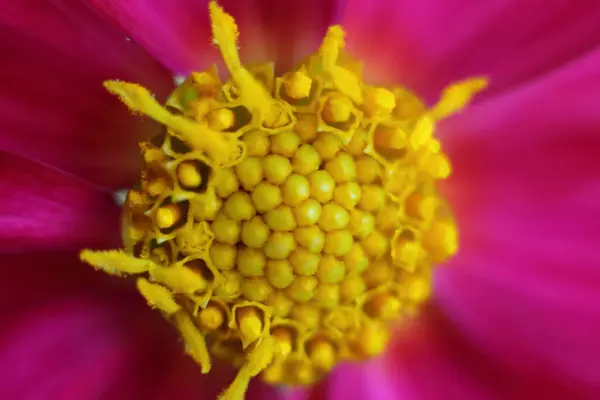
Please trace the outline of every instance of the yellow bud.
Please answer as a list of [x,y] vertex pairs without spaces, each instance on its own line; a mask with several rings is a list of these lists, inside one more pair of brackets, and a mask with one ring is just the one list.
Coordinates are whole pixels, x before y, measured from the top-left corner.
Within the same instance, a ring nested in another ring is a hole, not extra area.
[[312,145],[302,144],[293,156],[292,161],[293,171],[298,174],[303,175],[308,175],[318,170],[321,162],[321,158],[319,154],[315,148]]
[[242,225],[241,232],[241,239],[244,244],[249,247],[256,248],[262,248],[268,239],[270,234],[270,230],[263,220],[260,216],[256,216],[249,221],[245,221]]
[[253,277],[262,276],[267,262],[264,254],[261,250],[247,247],[242,249],[238,252],[237,261],[237,269],[243,276],[248,277]]

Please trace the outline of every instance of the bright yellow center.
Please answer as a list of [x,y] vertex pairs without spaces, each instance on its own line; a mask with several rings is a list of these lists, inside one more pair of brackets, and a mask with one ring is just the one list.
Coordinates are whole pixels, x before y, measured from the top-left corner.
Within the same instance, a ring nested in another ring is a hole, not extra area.
[[142,144],[144,160],[140,187],[130,190],[124,209],[124,250],[98,252],[83,250],[81,259],[111,274],[137,276],[137,287],[150,305],[165,314],[180,330],[188,352],[207,374],[211,369],[211,356],[224,358],[240,369],[237,377],[222,397],[228,400],[242,399],[250,379],[258,375],[272,384],[308,385],[325,376],[338,362],[361,360],[380,354],[385,348],[391,325],[414,313],[429,295],[433,265],[445,261],[457,251],[457,231],[450,210],[436,190],[436,181],[450,176],[450,163],[433,134],[436,121],[463,108],[474,94],[485,87],[485,79],[473,79],[448,87],[437,105],[429,110],[409,91],[396,87],[375,87],[364,85],[356,65],[342,49],[344,33],[340,26],[331,27],[319,50],[295,70],[275,78],[273,63],[250,69],[241,64],[237,49],[238,30],[233,19],[214,2],[209,5],[214,39],[229,71],[229,80],[222,82],[214,66],[204,72],[194,72],[174,92],[164,108],[146,89],[134,84],[116,81],[105,82],[108,90],[118,95],[131,110],[151,117],[165,126],[165,133]]

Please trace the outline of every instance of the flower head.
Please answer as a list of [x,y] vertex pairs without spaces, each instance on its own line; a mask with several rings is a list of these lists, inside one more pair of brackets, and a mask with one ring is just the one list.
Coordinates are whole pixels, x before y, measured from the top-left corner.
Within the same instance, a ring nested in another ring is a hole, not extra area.
[[[213,3],[198,1],[33,0],[6,3],[0,16],[4,68],[0,78],[0,231],[3,274],[0,355],[0,398],[217,398],[274,398],[282,393],[281,386],[296,386],[291,398],[398,399],[599,398],[598,336],[597,173],[598,20],[600,3],[594,1],[500,2],[418,0],[388,1],[221,1],[235,20]],[[486,83],[479,75],[490,76],[490,86],[465,112],[443,119],[462,108]],[[114,203],[112,190],[128,187],[127,203]],[[81,253],[99,272],[76,261],[81,249],[121,249]],[[186,74],[172,92],[172,73]],[[122,217],[122,244],[118,237],[119,213]],[[134,116],[109,91],[124,100]]]
[[472,96],[487,85],[481,77],[450,86],[431,110],[404,88],[370,86],[363,82],[358,64],[345,53],[343,27],[331,26],[318,50],[295,69],[276,77],[273,64],[245,67],[237,51],[239,33],[234,19],[214,2],[209,3],[214,44],[219,48],[230,77],[223,83],[215,66],[205,71],[191,73],[162,106],[147,89],[133,83],[106,81],[105,88],[118,96],[135,113],[145,114],[164,125],[164,133],[142,144],[143,162],[140,185],[129,192],[123,211],[125,251],[82,252],[81,259],[110,274],[136,276],[138,291],[179,328],[188,352],[207,374],[211,370],[211,356],[224,358],[241,370],[223,397],[230,399],[242,398],[250,379],[258,375],[271,384],[311,385],[342,361],[361,361],[384,352],[392,324],[416,311],[430,293],[432,267],[457,253],[458,233],[449,207],[436,189],[436,182],[451,175],[450,163],[434,133],[435,122],[463,108]]

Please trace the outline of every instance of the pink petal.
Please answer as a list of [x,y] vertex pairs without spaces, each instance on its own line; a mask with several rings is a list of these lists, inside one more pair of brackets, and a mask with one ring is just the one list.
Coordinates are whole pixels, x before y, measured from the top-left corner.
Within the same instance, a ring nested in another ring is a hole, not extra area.
[[[135,0],[131,1],[99,0],[87,0],[90,6],[112,19],[130,35],[149,50],[155,57],[162,61],[174,71],[184,73],[194,70],[202,70],[221,58],[211,42],[210,24],[208,17],[208,1]],[[311,0],[297,1],[258,0],[244,1],[225,0],[219,2],[227,12],[233,15],[240,28],[240,43],[243,62],[263,62],[275,59],[282,67],[287,68],[300,58],[315,50],[328,26],[334,18],[336,2],[332,0]]]
[[120,238],[120,211],[109,193],[99,191],[81,179],[44,165],[36,163],[6,152],[0,152],[0,185],[4,190],[4,194],[0,198],[0,253],[48,249],[78,248],[88,246],[118,246]]
[[[184,353],[181,341],[173,328],[158,312],[151,310],[129,282],[108,276],[78,262],[76,251],[3,255],[0,259],[4,286],[0,289],[0,322],[3,328],[0,337],[0,398],[47,399],[109,398],[119,400],[142,398],[162,399],[185,398],[213,400],[233,379],[234,370],[217,362],[210,375],[202,375],[198,366]],[[247,399],[267,399],[276,397],[274,390],[257,381],[251,385]]]
[[553,0],[544,2],[500,1],[475,2],[464,0],[440,1],[436,0],[376,1],[349,0],[343,23],[348,32],[348,48],[365,60],[373,76],[407,84],[429,100],[434,100],[442,87],[450,82],[474,75],[484,74],[491,77],[492,86],[486,95],[505,90],[562,65],[597,45],[600,32],[600,3],[593,0],[584,0],[574,3],[568,0]]
[[388,381],[388,390],[395,392],[394,398],[403,399],[435,400],[443,398],[473,400],[512,399],[521,400],[540,398],[552,400],[569,399],[590,399],[597,398],[599,392],[572,384],[564,379],[557,379],[550,375],[544,375],[542,371],[518,371],[497,362],[494,358],[480,350],[466,337],[456,330],[456,325],[449,321],[438,310],[432,309],[426,312],[418,323],[400,334],[398,339],[392,344],[383,360],[379,371]]
[[139,153],[137,142],[142,136],[150,134],[157,129],[157,125],[141,123],[140,118],[133,117],[123,105],[102,87],[102,81],[109,79],[131,80],[146,85],[162,97],[169,93],[172,84],[170,74],[140,47],[126,38],[126,34],[111,26],[78,2],[27,0],[5,4],[0,20],[0,51],[3,55],[3,71],[0,77],[0,148],[51,164],[69,172],[114,188],[128,186],[136,179]]
[[597,99],[600,88],[600,48],[564,68],[516,91],[482,103],[446,124],[448,147],[455,166],[454,177],[449,185],[461,229],[462,250],[451,268],[440,271],[437,294],[440,306],[461,333],[487,353],[521,373],[534,372],[568,384],[600,390],[600,345],[600,256],[597,250],[600,234],[597,224],[600,219],[600,170]]

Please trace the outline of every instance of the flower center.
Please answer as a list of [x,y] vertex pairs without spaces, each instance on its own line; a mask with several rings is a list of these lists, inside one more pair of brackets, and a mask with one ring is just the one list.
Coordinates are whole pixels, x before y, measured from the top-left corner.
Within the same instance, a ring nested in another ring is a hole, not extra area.
[[485,88],[485,79],[473,79],[448,87],[437,105],[429,109],[406,89],[366,86],[361,79],[360,65],[343,51],[344,33],[340,26],[331,27],[318,51],[294,70],[275,78],[273,63],[248,68],[241,64],[237,50],[238,31],[233,19],[214,2],[209,3],[214,39],[229,71],[229,79],[223,83],[214,66],[203,72],[194,72],[175,90],[163,108],[144,87],[117,81],[105,82],[106,89],[118,95],[131,110],[151,117],[165,126],[165,133],[141,144],[144,159],[140,185],[128,192],[123,214],[124,251],[82,251],[81,259],[113,275],[136,275],[138,291],[180,329],[187,351],[207,374],[211,367],[211,356],[223,358],[239,368],[238,376],[222,396],[227,399],[241,399],[251,378],[259,375],[272,384],[309,385],[326,375],[338,362],[367,359],[384,351],[392,325],[414,313],[430,294],[432,268],[457,252],[457,230],[448,206],[436,190],[436,181],[450,176],[450,163],[433,134],[436,121],[464,107],[473,94]]

